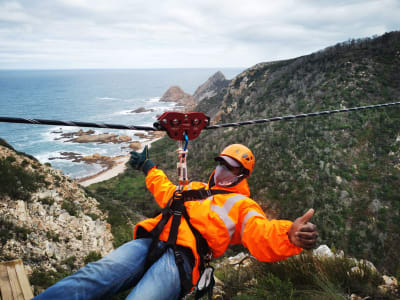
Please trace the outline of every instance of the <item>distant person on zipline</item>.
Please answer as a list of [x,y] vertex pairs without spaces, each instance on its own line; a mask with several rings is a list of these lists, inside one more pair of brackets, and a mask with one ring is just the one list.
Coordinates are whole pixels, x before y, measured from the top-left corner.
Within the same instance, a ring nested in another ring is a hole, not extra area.
[[311,208],[304,215],[293,222],[285,220],[268,220],[259,205],[251,199],[247,179],[252,173],[255,162],[253,153],[246,147],[240,144],[232,144],[224,149],[215,159],[218,163],[207,184],[199,182],[190,182],[181,192],[149,158],[147,145],[142,153],[132,152],[130,163],[134,169],[141,170],[145,173],[147,187],[163,210],[157,217],[147,219],[137,224],[134,231],[134,240],[121,246],[99,261],[90,263],[72,275],[56,283],[34,299],[80,299],[84,300],[97,299],[109,299],[116,293],[134,287],[126,299],[132,300],[179,299],[186,295],[197,284],[196,299],[209,292],[210,297],[213,285],[212,268],[208,264],[211,258],[220,257],[230,244],[243,244],[259,261],[270,262],[279,261],[298,254],[304,249],[311,249],[315,247],[318,235],[315,225],[309,222],[314,212]]

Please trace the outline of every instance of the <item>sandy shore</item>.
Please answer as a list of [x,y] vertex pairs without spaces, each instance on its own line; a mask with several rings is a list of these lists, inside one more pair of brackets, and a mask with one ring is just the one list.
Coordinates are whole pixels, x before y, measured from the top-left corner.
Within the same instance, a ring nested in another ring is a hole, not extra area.
[[[76,180],[83,186],[88,186],[92,184],[107,180],[112,178],[116,176],[125,171],[127,167],[126,164],[129,160],[130,159],[130,155],[125,155],[123,156],[122,156],[116,160],[116,165],[113,167],[109,169],[104,170],[98,173],[91,176],[86,177]],[[161,139],[159,138],[153,140],[144,142],[141,144],[142,148],[137,152],[141,152],[147,144],[151,149],[151,144],[157,140]]]
[[96,183],[107,180],[111,178],[116,176],[126,170],[126,164],[129,160],[130,159],[130,155],[120,157],[117,161],[116,159],[116,165],[113,167],[100,172],[91,176],[76,180],[83,186],[88,186],[94,183]]

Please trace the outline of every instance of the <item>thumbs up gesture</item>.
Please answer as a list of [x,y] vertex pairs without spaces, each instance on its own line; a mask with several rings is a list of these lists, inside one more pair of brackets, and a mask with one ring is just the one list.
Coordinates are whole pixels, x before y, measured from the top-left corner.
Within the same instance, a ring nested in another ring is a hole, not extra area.
[[293,223],[288,232],[290,242],[299,247],[306,249],[310,249],[315,248],[318,236],[316,225],[309,222],[312,217],[314,213],[314,209],[309,209],[304,215],[296,219]]

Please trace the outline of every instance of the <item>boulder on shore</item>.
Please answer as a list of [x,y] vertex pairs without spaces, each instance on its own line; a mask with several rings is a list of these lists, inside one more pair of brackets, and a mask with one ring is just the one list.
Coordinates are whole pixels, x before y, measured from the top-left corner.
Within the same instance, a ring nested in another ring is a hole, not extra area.
[[131,111],[130,113],[139,113],[150,112],[154,112],[154,109],[147,109],[144,107],[140,107],[136,109]]

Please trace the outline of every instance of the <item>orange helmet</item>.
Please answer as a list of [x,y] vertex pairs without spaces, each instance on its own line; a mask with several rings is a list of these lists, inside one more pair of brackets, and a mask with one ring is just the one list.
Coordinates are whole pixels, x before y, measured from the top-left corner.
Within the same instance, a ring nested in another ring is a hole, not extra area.
[[217,160],[223,158],[224,156],[230,158],[234,159],[237,163],[238,161],[244,169],[244,174],[249,177],[253,170],[255,162],[255,159],[253,154],[250,149],[249,150],[246,146],[239,144],[232,144],[228,146],[227,146],[216,159]]

